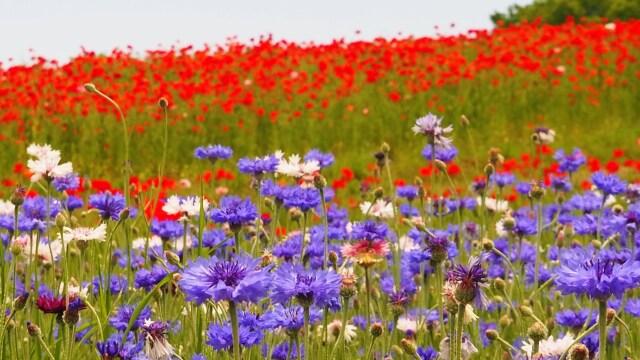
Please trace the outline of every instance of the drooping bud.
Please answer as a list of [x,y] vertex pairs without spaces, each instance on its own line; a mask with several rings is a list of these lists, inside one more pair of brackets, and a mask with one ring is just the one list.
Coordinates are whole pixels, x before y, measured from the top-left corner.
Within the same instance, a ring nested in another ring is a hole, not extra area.
[[521,305],[518,308],[521,314],[525,317],[530,317],[533,315],[533,311],[532,310],[529,306]]
[[499,336],[499,334],[497,330],[493,329],[487,329],[485,332],[485,334],[488,340],[492,342],[496,340]]
[[615,310],[611,308],[607,308],[606,316],[607,320],[607,325],[610,325],[611,323],[614,319],[616,315],[616,311]]
[[438,159],[437,159],[433,162],[435,163],[435,167],[439,170],[443,172],[446,172],[447,166],[444,162]]
[[410,356],[415,358],[419,358],[418,354],[417,353],[417,346],[415,342],[411,340],[406,339],[402,339],[401,342],[401,347],[404,353]]
[[165,252],[165,256],[170,264],[177,266],[180,264],[180,259],[178,255],[172,251],[166,250]]
[[97,89],[93,83],[85,83],[84,86],[85,90],[90,93],[94,93],[97,92]]
[[491,239],[485,238],[482,242],[483,249],[486,251],[492,251],[494,248],[494,243]]

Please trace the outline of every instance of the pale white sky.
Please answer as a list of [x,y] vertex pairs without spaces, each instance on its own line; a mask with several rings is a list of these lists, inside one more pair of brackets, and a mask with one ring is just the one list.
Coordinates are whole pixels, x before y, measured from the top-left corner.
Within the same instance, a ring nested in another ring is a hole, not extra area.
[[[237,36],[241,42],[260,35],[272,34],[277,40],[328,42],[333,38],[360,39],[371,39],[377,36],[391,37],[399,34],[420,36],[437,34],[433,26],[440,26],[441,32],[449,33],[491,27],[490,14],[497,10],[504,11],[511,3],[526,4],[532,0],[325,0],[312,1],[296,0],[237,0],[233,1],[197,0],[152,0],[0,0],[0,61],[5,67],[11,64],[28,62],[33,54],[65,61],[79,52],[81,46],[97,52],[109,52],[117,47],[123,48],[130,44],[138,51],[168,47],[173,44],[191,44],[199,48],[204,44],[223,44],[229,36]],[[457,24],[453,31],[449,27],[451,23]],[[362,31],[358,36],[356,30]]]

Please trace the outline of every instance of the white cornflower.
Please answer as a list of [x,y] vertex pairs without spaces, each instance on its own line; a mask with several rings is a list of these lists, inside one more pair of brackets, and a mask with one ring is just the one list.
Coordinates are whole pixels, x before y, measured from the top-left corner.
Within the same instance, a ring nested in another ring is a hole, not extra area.
[[[491,198],[486,197],[488,198],[485,198],[485,207],[490,210],[496,212],[504,212],[509,208],[509,204],[508,201],[502,200],[498,200]],[[482,206],[482,199],[479,195],[476,199],[477,203],[478,206]]]
[[10,201],[1,200],[0,198],[0,215],[14,215],[15,208],[15,204],[14,206]]
[[465,311],[463,321],[465,325],[471,322],[478,320],[479,318],[474,312],[473,308],[470,304],[466,304],[465,309]]
[[[171,195],[167,200],[165,204],[162,208],[163,211],[170,215],[186,213],[189,216],[195,216],[199,214],[200,210],[200,198],[196,196],[191,196],[184,198],[179,197],[175,195]],[[209,207],[209,201],[203,198],[203,203],[204,211],[207,211]]]
[[416,333],[418,327],[418,323],[416,320],[403,315],[399,317],[397,323],[396,328],[401,331],[404,332],[411,331],[414,333]]
[[27,154],[31,156],[39,158],[47,155],[53,152],[59,152],[57,151],[52,149],[52,147],[48,144],[42,145],[34,144],[30,144],[27,148]]
[[143,332],[144,342],[144,352],[150,360],[169,360],[174,353],[175,349],[167,340],[166,336],[167,332],[168,324],[161,322],[155,322],[147,318],[141,328]]
[[279,162],[276,168],[277,173],[296,178],[300,178],[305,176],[309,176],[320,170],[319,162],[316,160],[305,162],[301,162],[301,157],[296,154],[289,156],[288,161],[283,157],[279,159]]
[[[342,321],[337,319],[329,323],[327,327],[328,331],[328,338],[329,342],[334,342],[339,338],[342,327]],[[346,328],[344,335],[344,339],[346,343],[350,343],[356,336],[356,326],[347,323]],[[318,327],[322,330],[322,325]]]
[[[48,242],[41,241],[36,252],[36,246],[34,245],[32,249],[31,256],[29,260],[33,261],[35,257],[38,260],[43,264],[52,264],[60,255],[62,251],[62,244],[59,240],[55,240],[51,242],[51,251],[50,251]],[[51,252],[53,253],[53,259],[51,256]]]
[[60,164],[61,159],[59,151],[54,150],[35,159],[28,160],[27,165],[32,174],[31,178],[31,182],[36,182],[43,178],[49,180],[66,176],[73,171],[72,163],[68,162],[63,164]]
[[360,204],[360,208],[363,214],[372,216],[380,218],[394,218],[393,204],[382,199],[378,199],[375,203],[371,204],[373,203],[367,201]]
[[149,248],[158,247],[162,247],[163,243],[161,238],[160,237],[156,235],[152,235],[151,238],[138,238],[132,241],[132,248],[136,250],[144,250],[146,245],[147,239],[149,240]]
[[[85,287],[81,288],[70,283],[67,287],[67,291],[70,297],[76,296],[81,298],[82,299],[86,299],[88,295],[88,287]],[[61,282],[59,288],[59,293],[63,295],[64,287],[64,282]]]
[[64,227],[63,230],[65,243],[75,240],[78,241],[99,241],[101,242],[106,240],[106,224],[103,223],[98,226],[94,228],[88,227],[80,227],[74,228]]
[[[478,352],[477,348],[469,341],[467,337],[463,335],[462,339],[461,350],[461,356],[463,360],[469,360],[473,354]],[[440,342],[439,347],[440,350],[438,359],[447,360],[452,360],[450,356],[450,337],[446,337]]]
[[534,134],[537,135],[537,140],[533,140],[538,144],[549,144],[553,143],[555,138],[556,132],[552,129],[547,128],[543,127],[537,127],[535,130]]
[[[553,335],[546,339],[539,342],[539,348],[538,353],[544,356],[553,355],[561,355],[574,343],[574,337],[570,333],[566,333],[563,338],[559,339],[554,339]],[[530,342],[526,342],[522,345],[521,349],[526,352],[530,358],[532,354],[533,344],[533,340],[528,341]]]
[[416,244],[415,240],[407,236],[403,236],[399,238],[397,246],[401,251],[406,252],[410,252],[414,250],[420,249],[420,245]]
[[430,113],[425,116],[417,119],[416,124],[412,127],[412,131],[416,134],[424,134],[428,139],[429,144],[433,143],[436,146],[442,148],[449,148],[452,142],[453,141],[444,135],[453,131],[452,125],[443,128],[441,125],[443,119]]

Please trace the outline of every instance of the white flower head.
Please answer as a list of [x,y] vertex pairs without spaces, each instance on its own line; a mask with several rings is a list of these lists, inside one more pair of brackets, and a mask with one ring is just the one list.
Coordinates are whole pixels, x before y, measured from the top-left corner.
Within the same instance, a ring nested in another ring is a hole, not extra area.
[[[471,343],[467,337],[463,335],[462,339],[461,350],[461,356],[463,360],[469,360],[473,354],[478,352],[478,349]],[[450,338],[446,337],[440,342],[439,347],[440,350],[439,355],[439,359],[448,360],[450,359]]]
[[65,243],[73,240],[80,241],[97,241],[102,242],[106,240],[106,225],[107,224],[103,223],[98,226],[94,228],[86,227],[80,227],[74,228],[64,227],[63,230]]
[[32,174],[31,178],[31,182],[38,182],[41,178],[52,179],[63,177],[74,171],[71,162],[60,164],[61,159],[59,151],[53,150],[35,159],[28,160],[27,165]]
[[360,208],[363,214],[372,216],[380,218],[393,218],[394,216],[393,204],[382,199],[378,199],[373,203],[366,201],[360,204]]
[[411,318],[404,315],[399,317],[397,323],[396,328],[401,331],[404,332],[411,331],[414,333],[416,333],[418,326],[418,322],[414,319]]
[[396,246],[402,251],[405,252],[410,252],[413,250],[421,249],[420,248],[419,244],[416,244],[415,240],[407,236],[403,236],[401,237],[400,237]]
[[53,152],[58,152],[57,150],[53,150],[51,146],[48,144],[41,145],[37,144],[30,144],[27,148],[27,154],[34,157],[39,158],[47,155]]
[[142,327],[144,338],[144,352],[150,360],[170,360],[175,351],[174,347],[168,342],[166,336],[168,326],[166,323],[150,321],[152,319],[146,319]]
[[163,243],[161,238],[160,237],[156,235],[152,235],[151,238],[145,238],[141,237],[134,240],[133,240],[132,244],[132,248],[138,250],[144,250],[146,245],[147,239],[148,239],[149,243],[149,248],[158,247],[162,247]]
[[[538,352],[544,356],[551,355],[561,355],[574,343],[574,337],[570,333],[566,333],[562,339],[556,339],[552,336],[546,339],[539,342],[539,348]],[[533,340],[528,341],[530,342],[526,342],[522,345],[521,349],[526,352],[530,358],[532,354],[533,344]]]
[[290,176],[296,178],[301,178],[305,176],[311,176],[316,172],[320,170],[319,162],[316,160],[305,162],[301,162],[301,156],[296,154],[289,156],[288,161],[283,157],[279,158],[279,162],[276,168],[276,172],[283,175]]
[[[184,198],[175,195],[171,195],[167,200],[165,204],[162,208],[163,211],[170,215],[180,214],[185,213],[190,217],[198,215],[200,211],[200,197],[195,196],[191,196]],[[209,201],[203,198],[203,206],[205,211],[207,211],[209,207]]]
[[[485,197],[485,207],[490,210],[496,212],[503,212],[507,211],[508,208],[509,210],[509,202],[504,200],[495,200],[497,199],[487,197],[486,199]],[[479,195],[476,199],[476,201],[478,206],[482,206],[482,199]]]
[[2,200],[0,200],[0,215],[14,215],[15,207],[10,201]]
[[533,140],[538,144],[550,144],[554,142],[556,133],[553,129],[551,129],[543,127],[537,127],[535,130],[534,135],[537,135],[537,139]]
[[[342,324],[341,320],[337,319],[329,323],[327,327],[328,331],[328,340],[333,343],[337,340],[340,335],[342,328]],[[345,330],[344,337],[344,341],[349,344],[356,336],[356,326],[351,324],[347,323]],[[323,328],[320,325],[319,329]]]
[[[36,246],[33,246],[31,256],[29,260],[33,262],[34,258],[40,261],[44,264],[52,264],[60,255],[62,251],[62,243],[58,240],[53,240],[51,243],[51,252],[48,243],[41,241],[36,252]],[[51,253],[53,253],[53,258],[51,257]]]

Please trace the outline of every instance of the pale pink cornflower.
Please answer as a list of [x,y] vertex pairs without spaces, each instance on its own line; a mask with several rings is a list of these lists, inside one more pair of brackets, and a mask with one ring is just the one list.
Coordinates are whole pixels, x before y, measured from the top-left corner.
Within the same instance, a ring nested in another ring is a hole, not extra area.
[[382,261],[385,256],[390,252],[389,242],[386,240],[378,240],[374,241],[364,240],[353,243],[347,243],[342,246],[341,252],[344,257],[363,267],[370,267]]

